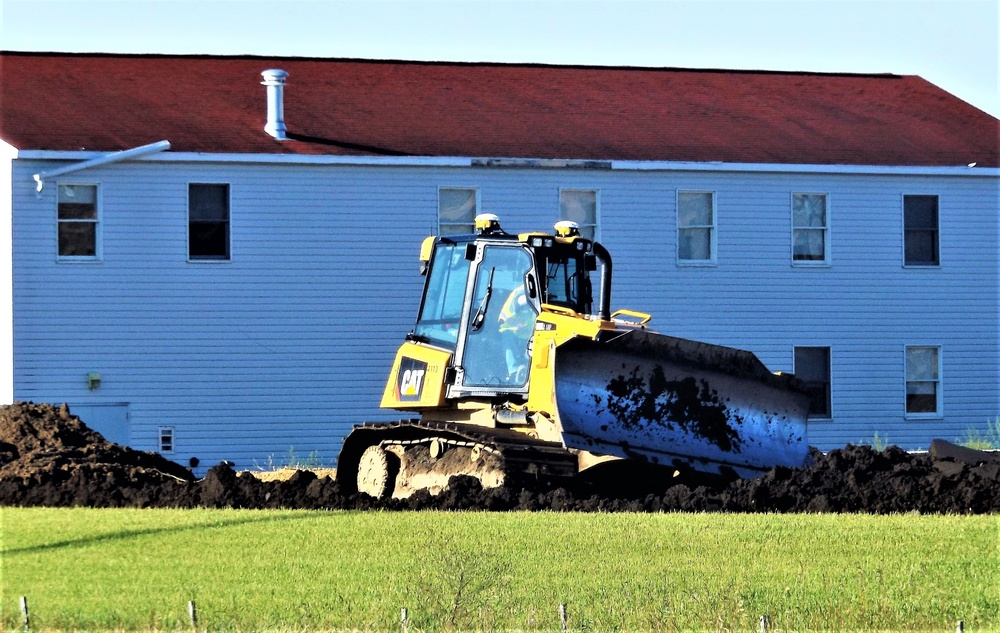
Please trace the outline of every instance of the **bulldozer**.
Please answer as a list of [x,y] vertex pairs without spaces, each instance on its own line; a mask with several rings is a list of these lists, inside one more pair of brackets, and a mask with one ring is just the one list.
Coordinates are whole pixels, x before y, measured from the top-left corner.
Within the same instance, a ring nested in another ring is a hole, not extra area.
[[414,413],[420,417],[355,426],[345,438],[337,463],[337,478],[343,492],[363,492],[377,498],[406,498],[421,490],[439,494],[456,474],[475,477],[485,489],[506,486],[535,487],[572,480],[611,462],[650,464],[675,476],[687,472],[723,477],[756,477],[776,466],[801,467],[809,458],[806,422],[810,397],[793,375],[772,372],[751,352],[656,333],[649,329],[650,315],[630,309],[611,311],[612,259],[605,246],[582,236],[577,222],[559,221],[552,232],[506,233],[493,213],[475,217],[475,234],[429,237],[422,242],[419,259],[425,284],[416,322],[397,351],[381,400],[381,407]]

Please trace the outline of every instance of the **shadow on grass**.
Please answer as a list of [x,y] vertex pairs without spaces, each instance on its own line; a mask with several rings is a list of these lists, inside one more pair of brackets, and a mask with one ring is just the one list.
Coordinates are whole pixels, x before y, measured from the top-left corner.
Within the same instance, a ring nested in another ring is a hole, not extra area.
[[77,539],[66,540],[20,548],[2,549],[4,557],[21,554],[31,554],[40,552],[81,547],[153,535],[161,535],[174,534],[198,530],[234,527],[254,523],[259,524],[275,522],[297,520],[314,517],[318,514],[313,511],[293,512],[277,516],[255,516],[235,517],[231,519],[184,525],[143,529],[124,530]]

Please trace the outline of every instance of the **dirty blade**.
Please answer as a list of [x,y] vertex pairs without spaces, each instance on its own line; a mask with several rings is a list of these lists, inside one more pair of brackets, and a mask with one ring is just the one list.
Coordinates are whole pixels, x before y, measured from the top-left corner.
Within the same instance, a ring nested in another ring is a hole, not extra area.
[[774,375],[750,352],[642,331],[615,332],[606,340],[574,339],[556,349],[556,399],[566,447],[623,457],[643,459],[660,464],[683,466],[710,473],[734,472],[741,477],[754,477],[776,466],[800,467],[808,460],[806,422],[809,398],[790,377]]

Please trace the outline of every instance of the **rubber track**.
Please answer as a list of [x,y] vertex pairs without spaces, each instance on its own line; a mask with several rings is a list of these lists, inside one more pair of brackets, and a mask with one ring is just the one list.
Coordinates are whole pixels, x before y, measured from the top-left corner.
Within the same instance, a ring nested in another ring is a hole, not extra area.
[[338,459],[337,478],[341,491],[348,493],[356,492],[357,470],[361,455],[367,447],[386,441],[411,443],[440,438],[456,442],[465,442],[484,445],[503,456],[507,476],[516,480],[523,485],[530,485],[534,479],[539,483],[573,477],[577,471],[577,457],[559,443],[538,440],[512,430],[491,428],[444,422],[432,422],[412,419],[386,423],[366,423],[353,429],[344,440],[344,444]]

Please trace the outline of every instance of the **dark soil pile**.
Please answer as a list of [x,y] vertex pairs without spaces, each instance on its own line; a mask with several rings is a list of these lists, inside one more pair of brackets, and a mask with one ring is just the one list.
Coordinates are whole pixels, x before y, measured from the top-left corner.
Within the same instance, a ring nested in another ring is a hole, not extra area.
[[0,503],[10,505],[70,506],[75,505],[114,506],[148,506],[163,503],[162,495],[165,490],[193,479],[192,474],[185,468],[154,453],[140,452],[109,442],[70,413],[65,404],[61,408],[27,403],[17,403],[0,408]]
[[363,494],[342,495],[335,480],[300,470],[287,480],[264,482],[247,473],[237,474],[227,463],[212,467],[204,478],[196,481],[188,470],[153,453],[142,452],[109,443],[64,408],[20,403],[0,408],[0,505],[21,506],[167,507],[297,508],[302,509],[390,509],[605,511],[835,512],[898,513],[906,512],[979,514],[1000,512],[1000,455],[966,450],[936,440],[929,454],[910,454],[893,446],[879,453],[866,446],[851,446],[824,454],[814,450],[812,466],[800,469],[776,468],[759,478],[726,482],[677,482],[672,473],[644,467],[638,477],[635,472],[610,472],[604,477],[543,491],[500,489],[483,490],[476,479],[454,476],[447,490],[436,497],[423,491],[406,500],[379,501]]

